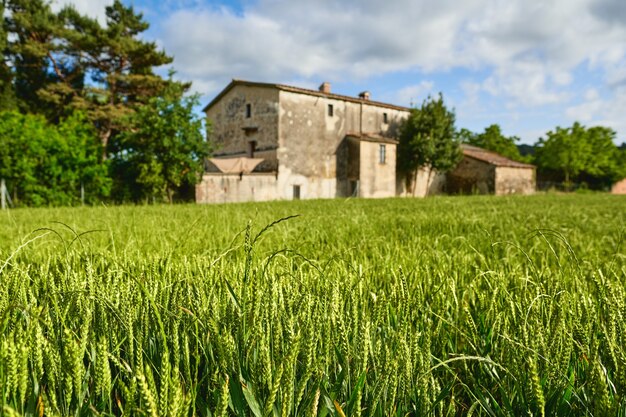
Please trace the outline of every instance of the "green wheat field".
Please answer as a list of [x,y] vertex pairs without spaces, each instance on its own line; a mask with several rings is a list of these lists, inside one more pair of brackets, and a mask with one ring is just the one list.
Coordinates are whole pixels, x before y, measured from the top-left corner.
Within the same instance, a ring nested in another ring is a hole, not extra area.
[[215,206],[160,206],[24,209],[0,212],[0,415],[59,416],[415,416],[626,415],[626,198],[607,195],[543,195],[531,197],[441,197],[418,199],[307,201]]

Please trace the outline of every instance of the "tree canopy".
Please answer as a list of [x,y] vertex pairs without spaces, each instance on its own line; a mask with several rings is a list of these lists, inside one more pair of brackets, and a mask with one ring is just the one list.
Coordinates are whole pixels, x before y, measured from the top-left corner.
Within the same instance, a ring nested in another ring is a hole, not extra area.
[[[142,201],[149,195],[156,201],[170,201],[176,196],[188,196],[181,190],[189,190],[198,180],[198,167],[208,151],[200,121],[192,110],[198,99],[184,97],[190,85],[158,74],[155,69],[172,62],[172,58],[142,35],[150,27],[139,12],[117,0],[105,9],[106,24],[80,14],[70,5],[55,13],[46,0],[6,0],[0,3],[4,17],[0,30],[0,111],[10,111],[2,115],[3,147],[0,157],[1,173],[17,197],[15,202],[32,205],[53,204],[74,204],[79,193],[77,188],[83,187],[88,201],[113,195],[114,199]],[[135,175],[128,165],[130,160],[143,175]]]
[[209,154],[210,149],[201,132],[203,128],[202,120],[195,114],[193,109],[198,103],[197,96],[183,97],[183,87],[171,83],[163,94],[151,99],[131,116],[128,122],[131,128],[118,136],[112,147],[117,152],[113,155],[112,162],[116,177],[125,180],[117,186],[121,194],[132,200],[164,199],[171,202],[176,195],[181,196],[197,182],[203,171],[203,161]]
[[400,127],[400,132],[398,150],[398,168],[406,177],[408,183],[414,187],[418,169],[425,168],[429,170],[429,179],[431,171],[446,172],[452,169],[461,159],[461,153],[458,140],[455,131],[455,114],[445,106],[442,93],[436,99],[429,96],[422,104],[421,107],[412,109],[408,117]]
[[535,162],[541,170],[551,170],[562,174],[566,187],[570,188],[574,179],[581,174],[593,177],[607,185],[624,175],[624,170],[621,161],[620,152],[614,142],[616,134],[612,129],[604,127],[595,127],[587,128],[576,121],[571,127],[565,128],[558,127],[553,131],[547,132],[546,137],[539,140],[536,146]]
[[5,179],[14,204],[37,206],[48,205],[70,205],[80,203],[81,187],[84,191],[85,202],[92,203],[108,196],[111,188],[111,181],[108,176],[106,164],[100,161],[101,145],[93,128],[85,122],[83,115],[75,114],[55,125],[48,122],[42,116],[29,114],[24,115],[16,112],[0,112],[0,178]]
[[458,135],[460,140],[465,143],[495,152],[510,159],[523,162],[527,162],[527,158],[522,157],[516,144],[520,139],[515,136],[508,137],[503,135],[499,124],[493,124],[485,128],[484,132],[480,133],[473,133],[466,129],[461,129]]

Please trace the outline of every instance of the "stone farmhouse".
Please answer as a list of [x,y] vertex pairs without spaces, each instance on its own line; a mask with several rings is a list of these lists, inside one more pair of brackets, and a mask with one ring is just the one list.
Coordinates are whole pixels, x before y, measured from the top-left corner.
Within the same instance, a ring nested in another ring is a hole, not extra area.
[[196,201],[201,202],[224,202],[290,199],[330,198],[351,196],[368,197],[388,197],[396,195],[396,132],[402,119],[407,117],[410,109],[371,100],[368,91],[355,97],[332,94],[329,83],[323,83],[317,91],[282,85],[234,80],[205,107],[207,118],[213,122],[212,139],[218,147],[215,157],[209,160],[202,181],[196,188]]
[[[217,147],[217,152],[206,163],[202,180],[196,187],[196,201],[200,203],[234,202],[345,197],[383,198],[406,194],[403,181],[396,177],[396,162],[397,136],[400,123],[410,114],[408,108],[371,100],[369,92],[364,91],[357,97],[333,94],[329,83],[323,83],[318,90],[313,90],[278,84],[234,80],[205,107],[204,111],[212,124],[211,138]],[[447,180],[446,176],[421,173],[411,195],[422,195],[439,192],[446,188]],[[502,177],[492,160],[474,168],[490,171],[496,184]],[[513,187],[480,185],[478,191],[505,193],[517,188]],[[534,182],[534,166],[531,175]],[[467,173],[459,172],[460,178]]]

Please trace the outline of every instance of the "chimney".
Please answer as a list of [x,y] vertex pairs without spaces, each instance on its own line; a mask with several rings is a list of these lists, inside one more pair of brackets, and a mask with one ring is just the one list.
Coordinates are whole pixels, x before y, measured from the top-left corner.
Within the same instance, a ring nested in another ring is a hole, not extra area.
[[359,98],[363,99],[364,100],[369,100],[370,98],[370,92],[368,91],[364,91],[360,93],[359,94]]
[[329,94],[331,91],[331,84],[328,82],[323,82],[319,87],[319,91],[323,93]]

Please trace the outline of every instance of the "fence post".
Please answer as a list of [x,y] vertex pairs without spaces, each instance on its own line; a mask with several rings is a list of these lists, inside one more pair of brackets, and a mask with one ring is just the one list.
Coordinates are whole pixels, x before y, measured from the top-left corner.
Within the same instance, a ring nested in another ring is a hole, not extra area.
[[7,201],[7,197],[9,197],[9,193],[7,191],[7,185],[3,177],[0,181],[0,200],[2,200],[2,210],[6,210],[8,207]]
[[5,180],[1,178],[0,183],[0,191],[1,209],[3,210],[7,208],[6,193],[6,187]]
[[7,209],[10,207],[14,207],[14,204],[7,189],[5,180],[4,179],[0,179],[0,191],[1,209]]

